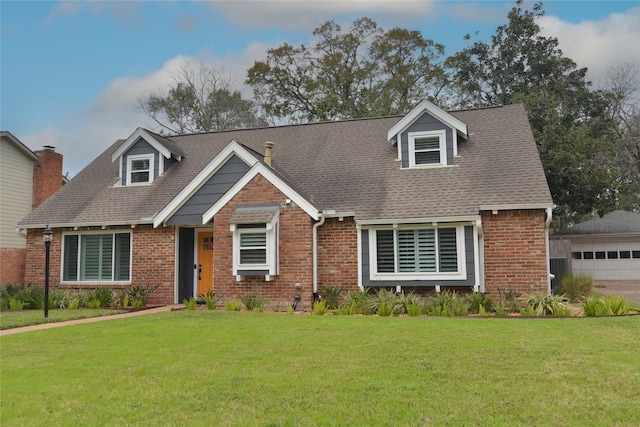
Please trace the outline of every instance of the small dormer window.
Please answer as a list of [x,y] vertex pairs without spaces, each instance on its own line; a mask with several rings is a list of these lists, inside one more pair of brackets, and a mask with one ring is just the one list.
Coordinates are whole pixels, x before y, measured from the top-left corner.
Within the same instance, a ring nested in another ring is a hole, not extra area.
[[154,176],[153,172],[154,154],[148,155],[131,155],[127,157],[127,169],[128,173],[127,182],[129,185],[136,184],[145,184],[153,182]]
[[447,164],[446,153],[446,131],[442,130],[443,131],[411,132],[408,134],[409,146],[410,167],[443,165]]

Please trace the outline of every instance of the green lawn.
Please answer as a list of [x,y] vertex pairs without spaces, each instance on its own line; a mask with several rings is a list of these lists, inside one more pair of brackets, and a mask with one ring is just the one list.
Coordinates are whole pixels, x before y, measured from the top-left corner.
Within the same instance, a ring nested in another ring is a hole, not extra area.
[[69,309],[65,310],[49,310],[48,314],[48,318],[44,318],[44,310],[13,310],[0,312],[0,329],[8,329],[46,323],[50,323],[95,317],[124,313],[126,310],[108,309],[76,309],[72,310]]
[[361,425],[365,426],[416,425],[637,425],[640,415],[640,317],[538,319],[506,318],[389,318],[365,316],[303,316],[245,312],[177,311],[39,331],[1,337],[1,426],[48,425]]

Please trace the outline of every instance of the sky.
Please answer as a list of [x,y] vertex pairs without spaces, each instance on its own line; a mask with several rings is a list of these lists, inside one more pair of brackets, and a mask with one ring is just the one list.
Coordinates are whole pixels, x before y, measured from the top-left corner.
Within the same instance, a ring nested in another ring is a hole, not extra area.
[[[0,0],[0,129],[10,132],[34,151],[51,144],[63,157],[63,171],[73,177],[118,139],[125,139],[139,127],[159,130],[139,107],[139,100],[150,93],[162,93],[172,82],[180,65],[202,62],[214,63],[233,77],[235,87],[248,97],[252,91],[244,85],[247,69],[257,60],[265,60],[267,49],[287,43],[297,45],[310,42],[313,29],[330,19],[347,27],[356,19],[367,15],[384,28],[400,27],[420,31],[424,37],[444,45],[448,57],[476,40],[489,41],[497,26],[507,23],[507,14],[516,1],[374,1],[370,0],[226,1],[20,1]],[[560,49],[580,67],[588,67],[588,78],[597,86],[605,86],[608,67],[618,63],[631,62],[640,65],[640,1],[558,0],[544,2],[545,16],[539,20],[543,35],[557,37]],[[471,43],[462,39],[467,33],[472,35]]]

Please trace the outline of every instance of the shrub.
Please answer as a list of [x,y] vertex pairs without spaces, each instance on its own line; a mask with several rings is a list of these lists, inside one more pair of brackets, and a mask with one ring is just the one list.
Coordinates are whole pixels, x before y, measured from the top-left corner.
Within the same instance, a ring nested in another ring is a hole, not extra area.
[[44,303],[44,288],[39,287],[28,284],[25,289],[23,299],[22,299],[25,303],[25,307],[31,309],[43,309],[45,304]]
[[564,295],[571,303],[579,302],[584,298],[591,293],[593,286],[593,280],[591,276],[585,275],[574,275],[568,271],[567,273],[563,274],[560,280],[559,292]]
[[419,304],[415,303],[413,304],[408,306],[406,310],[408,315],[412,317],[419,316],[421,313],[421,308]]
[[262,311],[267,304],[267,301],[261,297],[254,295],[248,295],[241,299],[247,310],[252,311]]
[[326,312],[326,301],[324,300],[318,300],[313,303],[312,310],[312,314],[315,315],[324,315]]
[[102,307],[102,303],[101,300],[94,297],[87,301],[86,307],[92,309],[98,309]]
[[520,311],[521,315],[524,316],[536,316],[536,314],[532,306],[528,304],[523,308]]
[[340,304],[340,296],[344,288],[335,286],[325,289],[319,293],[324,301],[326,301],[326,309],[337,309]]
[[11,298],[9,301],[9,308],[12,310],[21,310],[24,308],[25,304],[24,302],[20,300],[15,298]]
[[389,302],[381,302],[378,307],[376,313],[379,316],[388,317],[395,313],[395,311],[396,307]]
[[15,284],[7,284],[3,285],[0,289],[0,308],[9,308],[11,299],[15,299],[23,301],[25,294],[25,283],[17,283]]
[[604,297],[603,301],[610,315],[621,315],[628,314],[630,310],[629,301],[622,297],[614,295],[609,295]]
[[563,302],[554,302],[552,305],[552,311],[554,316],[558,316],[565,317],[571,316],[571,310],[569,306],[565,303]]
[[230,311],[240,311],[242,307],[242,302],[239,300],[236,299],[228,301],[223,305],[225,306],[225,310]]
[[207,293],[203,293],[198,296],[201,296],[199,297],[204,299],[206,306],[208,310],[215,310],[216,306],[216,297],[215,299],[216,294],[213,290],[209,290]]
[[369,288],[365,288],[359,291],[349,291],[346,293],[342,307],[348,307],[349,314],[370,314],[369,303]]
[[195,310],[196,308],[197,303],[196,299],[193,296],[188,299],[183,299],[183,303],[185,306],[187,310]]
[[109,307],[113,305],[112,297],[113,297],[111,288],[105,287],[96,287],[93,293],[92,299],[99,300],[100,302],[100,307]]
[[[504,290],[498,288],[499,298],[502,302],[501,305],[507,308],[508,312],[515,313],[520,310],[520,302],[519,300],[522,294],[516,289],[512,289]],[[496,302],[496,307],[498,304]]]
[[[418,307],[419,311],[422,304],[422,298],[412,292],[406,293],[402,292],[396,296],[397,298],[399,306],[399,314],[405,314],[403,313],[409,314],[409,308],[413,306]],[[420,313],[416,314],[419,315]]]
[[490,295],[478,292],[472,292],[474,293],[467,294],[466,298],[470,305],[469,310],[470,313],[480,313],[481,306],[484,312],[490,312],[492,308],[493,303]]
[[563,297],[558,295],[552,295],[545,293],[540,292],[533,294],[526,299],[526,304],[531,306],[535,315],[542,316],[549,314],[554,314],[554,306],[558,312],[565,312],[568,310],[568,306],[563,301]]
[[468,314],[470,305],[467,299],[456,292],[451,290],[445,290],[440,292],[434,297],[429,298],[425,303],[423,307],[423,313],[432,316],[464,316]]
[[377,290],[377,292],[369,297],[369,308],[370,312],[380,314],[379,311],[380,307],[383,306],[383,313],[390,310],[389,314],[399,314],[404,310],[397,294],[392,290],[382,288]]
[[159,285],[151,286],[149,283],[145,286],[131,286],[125,289],[124,292],[128,302],[135,307],[140,307],[146,305],[149,297],[158,289]]

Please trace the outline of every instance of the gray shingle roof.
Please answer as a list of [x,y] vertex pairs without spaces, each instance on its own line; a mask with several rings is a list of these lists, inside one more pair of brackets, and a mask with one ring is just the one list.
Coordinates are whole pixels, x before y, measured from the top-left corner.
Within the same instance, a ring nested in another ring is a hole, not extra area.
[[584,235],[601,234],[633,234],[640,235],[640,213],[618,210],[606,214],[601,218],[592,219],[575,225],[555,234],[555,236]]
[[509,106],[452,112],[453,116],[468,125],[468,140],[458,142],[458,156],[451,167],[401,169],[397,157],[397,147],[387,140],[387,131],[402,117],[390,117],[173,136],[166,138],[184,153],[182,161],[174,165],[148,186],[114,187],[118,174],[118,164],[111,162],[111,155],[123,141],[116,142],[52,197],[22,221],[20,225],[146,223],[165,206],[233,139],[257,153],[264,153],[264,141],[275,141],[272,162],[275,171],[304,197],[320,209],[334,209],[340,212],[355,211],[357,220],[398,219],[477,215],[481,205],[551,205],[551,197],[523,105]]

